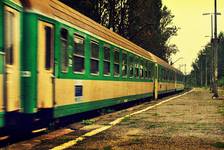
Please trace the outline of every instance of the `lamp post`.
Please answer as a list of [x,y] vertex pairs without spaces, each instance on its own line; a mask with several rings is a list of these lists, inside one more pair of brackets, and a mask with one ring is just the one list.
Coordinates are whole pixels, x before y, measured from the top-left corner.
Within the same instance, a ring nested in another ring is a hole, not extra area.
[[183,59],[183,57],[179,57],[178,59],[173,62],[171,62],[171,65],[175,64],[177,62],[182,59]]
[[[211,88],[213,93],[214,93],[213,97],[218,97],[218,88],[217,84],[218,80],[217,78],[218,76],[218,71],[217,64],[218,62],[217,57],[218,59],[217,54],[217,15],[221,15],[221,13],[218,13],[217,10],[217,2],[218,1],[214,0],[215,4],[214,2],[214,13],[203,13],[203,15],[211,15],[211,52],[212,58],[213,58],[211,62],[212,64],[211,70],[212,74],[211,78],[212,82],[212,88]],[[214,16],[214,35],[213,32],[213,14]]]
[[213,43],[214,47],[214,57],[213,55],[214,63],[214,68],[213,72],[214,78],[214,93],[213,98],[218,98],[219,94],[218,96],[218,52],[217,54],[218,48],[217,33],[217,0],[214,0],[214,13],[215,17],[213,18],[215,18],[214,23],[214,45]]

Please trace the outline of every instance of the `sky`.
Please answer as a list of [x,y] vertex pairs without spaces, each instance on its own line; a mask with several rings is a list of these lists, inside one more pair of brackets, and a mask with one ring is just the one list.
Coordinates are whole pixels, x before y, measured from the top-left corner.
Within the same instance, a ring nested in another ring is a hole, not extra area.
[[[214,12],[214,0],[163,0],[163,4],[167,6],[171,11],[174,16],[173,24],[180,28],[177,36],[173,37],[170,41],[170,43],[176,44],[179,50],[179,51],[176,55],[172,56],[172,61],[178,60],[178,58],[183,57],[183,59],[181,59],[174,64],[175,68],[180,68],[184,73],[184,67],[179,67],[184,65],[182,64],[186,64],[186,70],[188,74],[191,70],[191,64],[197,57],[198,52],[203,49],[204,46],[210,41],[210,37],[204,37],[207,36],[211,36],[211,16],[204,16],[201,14],[205,13]],[[224,0],[217,0],[217,9],[222,15],[218,17],[218,33],[224,30]]]

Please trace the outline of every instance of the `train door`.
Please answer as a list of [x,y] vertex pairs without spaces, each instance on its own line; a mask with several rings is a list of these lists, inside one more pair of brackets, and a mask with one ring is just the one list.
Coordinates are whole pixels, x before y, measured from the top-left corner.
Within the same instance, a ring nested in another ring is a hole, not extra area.
[[155,64],[154,69],[154,99],[158,99],[158,64]]
[[38,60],[37,58],[38,64],[38,74],[37,78],[38,85],[37,94],[38,108],[52,108],[54,99],[53,96],[54,96],[53,92],[54,82],[53,84],[54,78],[54,26],[51,24],[42,21],[38,21],[38,53],[37,51]]
[[5,62],[5,84],[5,107],[6,111],[10,112],[11,111],[16,111],[20,109],[20,41],[20,13],[17,11],[5,5],[4,10],[4,40]]

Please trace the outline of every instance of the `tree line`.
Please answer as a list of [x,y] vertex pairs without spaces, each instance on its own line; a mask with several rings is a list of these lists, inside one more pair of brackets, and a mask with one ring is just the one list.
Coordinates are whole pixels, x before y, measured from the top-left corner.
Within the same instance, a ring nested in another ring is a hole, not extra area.
[[170,38],[177,35],[178,28],[173,24],[173,20],[174,16],[168,8],[162,4],[162,0],[80,0],[76,1],[72,0],[59,0],[67,5],[73,8],[94,20],[104,26],[112,30],[122,36],[128,39],[145,49],[162,58],[168,62],[172,54],[175,54],[178,50],[177,45],[169,43]]
[[[187,79],[187,83],[193,86],[207,86],[211,85],[212,81],[212,77],[213,67],[212,68],[213,62],[213,56],[212,41],[208,43],[207,43],[205,47],[199,51],[197,58],[192,64],[192,70],[188,76]],[[224,86],[224,61],[221,60],[224,58],[224,34],[222,31],[218,36],[218,82],[219,86]]]

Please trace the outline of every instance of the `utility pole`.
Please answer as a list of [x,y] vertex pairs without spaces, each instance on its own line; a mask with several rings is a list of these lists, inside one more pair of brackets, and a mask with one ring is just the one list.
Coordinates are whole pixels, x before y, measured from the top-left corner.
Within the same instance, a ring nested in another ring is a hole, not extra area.
[[218,52],[218,48],[217,33],[217,0],[214,0],[214,16],[215,14],[214,19],[214,38],[213,42],[214,40],[213,47],[214,52],[213,55],[214,53],[213,60],[214,65],[213,70],[214,68],[213,72],[214,82],[213,91],[214,93],[213,98],[218,98],[218,58],[217,54],[218,56],[217,50]]
[[202,71],[203,69],[202,70],[203,66],[202,67],[203,63],[202,65],[203,61],[201,57],[200,64],[200,85],[202,88],[203,84],[203,75]]
[[207,77],[208,74],[207,67],[208,69],[207,64],[207,55],[205,55],[205,87],[207,87],[207,81],[208,75]]
[[[213,70],[214,66],[213,60],[212,58],[211,60],[211,65],[212,63],[211,68],[211,75],[210,73],[211,77],[210,88],[213,93],[214,93],[214,78],[213,74],[214,70],[213,72],[214,68]],[[214,36],[213,31],[213,16],[211,13],[211,48],[210,52],[211,50],[211,55],[213,59],[213,40]]]

